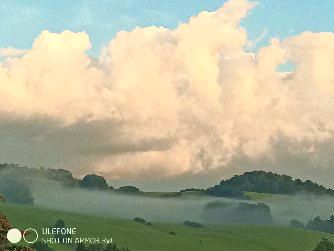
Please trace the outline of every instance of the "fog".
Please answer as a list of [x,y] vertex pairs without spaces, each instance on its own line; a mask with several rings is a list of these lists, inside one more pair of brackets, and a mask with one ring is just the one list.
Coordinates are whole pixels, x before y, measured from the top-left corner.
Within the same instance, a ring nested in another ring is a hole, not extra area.
[[291,219],[298,219],[304,223],[314,217],[319,216],[322,218],[329,218],[330,215],[334,214],[334,197],[328,196],[319,196],[307,194],[300,194],[293,196],[278,196],[278,198],[273,199],[269,199],[262,201],[270,207],[273,217],[274,221],[279,224],[288,224]]
[[27,204],[33,204],[33,199],[29,191],[29,182],[24,176],[13,170],[1,170],[0,173],[0,196],[8,202]]
[[[119,218],[132,219],[135,217],[143,217],[146,221],[155,222],[168,222],[179,223],[188,220],[204,223],[224,223],[227,215],[222,214],[215,216],[208,208],[209,203],[214,204],[228,205],[233,210],[240,202],[257,203],[260,201],[240,200],[214,197],[190,195],[184,195],[179,197],[155,198],[142,195],[131,195],[121,194],[110,191],[93,191],[77,188],[66,188],[60,183],[48,180],[34,180],[31,184],[32,193],[35,205],[41,207],[64,211]],[[275,224],[288,225],[291,219],[297,219],[305,223],[312,218],[319,216],[323,218],[327,218],[334,213],[334,198],[327,196],[318,196],[303,194],[293,196],[277,195],[273,197],[269,196],[261,200],[264,203],[270,207],[273,220]]]
[[212,199],[195,196],[171,198],[154,198],[146,196],[121,194],[109,191],[93,191],[77,188],[64,188],[60,183],[43,180],[33,181],[32,191],[35,205],[48,208],[73,212],[77,212],[98,215],[132,219],[135,217],[142,217],[149,221],[174,222],[182,222],[185,220],[194,220],[199,221],[201,217],[201,209]]

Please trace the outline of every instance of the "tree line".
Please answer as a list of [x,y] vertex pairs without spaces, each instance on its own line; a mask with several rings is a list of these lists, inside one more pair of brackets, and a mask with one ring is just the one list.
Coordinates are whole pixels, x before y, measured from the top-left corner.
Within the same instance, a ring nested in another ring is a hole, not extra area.
[[[89,174],[80,179],[74,178],[72,173],[68,170],[62,169],[33,168],[6,163],[0,165],[0,191],[9,202],[14,202],[24,204],[33,204],[33,199],[30,192],[29,183],[29,178],[43,178],[60,182],[67,187],[74,187],[95,190],[106,190],[123,193],[138,194],[144,193],[140,189],[134,186],[123,186],[116,189],[111,185],[107,183],[106,179],[102,176],[94,174]],[[183,192],[202,192],[210,196],[225,197],[229,197],[247,199],[246,191],[253,192],[276,194],[293,194],[305,192],[320,195],[334,195],[334,190],[325,187],[309,180],[303,181],[299,179],[294,179],[290,176],[283,174],[283,175],[262,171],[251,171],[240,175],[236,175],[229,179],[223,180],[218,184],[212,187],[205,189],[199,189],[191,188],[180,191],[180,195]]]
[[334,234],[334,215],[331,215],[328,220],[324,220],[319,216],[316,217],[310,220],[305,224],[300,221],[296,219],[291,220],[290,222],[290,226],[296,228],[306,229],[316,231],[329,233]]
[[34,202],[30,188],[30,184],[33,178],[42,178],[61,182],[65,187],[86,189],[93,190],[110,190],[121,193],[141,194],[140,189],[134,186],[122,186],[116,189],[113,186],[109,185],[104,177],[94,174],[89,174],[83,177],[82,179],[74,178],[72,173],[70,171],[63,169],[49,169],[41,167],[39,168],[33,168],[24,166],[20,166],[16,164],[9,164],[5,163],[0,165],[0,193],[3,197],[3,199],[9,202],[21,204],[33,204]]

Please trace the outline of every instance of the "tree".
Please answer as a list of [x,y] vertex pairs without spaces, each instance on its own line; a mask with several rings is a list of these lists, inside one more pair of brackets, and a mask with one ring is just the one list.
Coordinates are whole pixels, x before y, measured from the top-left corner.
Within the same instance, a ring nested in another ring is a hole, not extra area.
[[65,226],[65,221],[61,219],[58,219],[55,224],[54,227],[57,228],[64,228]]
[[14,245],[10,244],[7,238],[7,233],[11,228],[12,230],[12,226],[10,221],[4,214],[0,213],[0,250],[4,250],[23,251],[33,251],[33,249],[26,247],[22,247]]
[[7,217],[4,214],[0,213],[0,250],[4,249],[10,245],[7,239],[6,233],[7,235],[8,230],[12,228],[11,223]]
[[251,224],[255,224],[270,225],[274,223],[271,214],[269,206],[263,203],[257,203],[257,204],[242,202],[238,203],[234,202],[211,202],[207,203],[202,212],[202,218],[211,223],[234,223]]
[[334,246],[333,242],[332,242],[325,238],[322,238],[322,239],[317,245],[314,249],[314,251],[334,251]]
[[250,203],[240,202],[237,207],[233,210],[233,214],[231,214],[231,219],[235,218],[234,219],[234,222],[238,223],[259,224],[273,224],[273,222],[269,206],[263,203],[259,203],[255,204]]
[[103,176],[99,176],[94,174],[89,174],[91,175],[86,175],[79,183],[80,187],[85,188],[91,189],[104,190],[108,188],[108,185],[104,177]]
[[313,219],[309,221],[306,227],[308,229],[312,229],[310,230],[325,232],[334,234],[334,216],[332,216],[328,219],[330,220],[323,220],[318,216]]
[[[55,234],[55,238],[59,239],[60,243],[64,243],[64,242],[66,238],[70,238],[71,237],[71,233],[70,235],[69,233],[64,235],[65,234],[58,233],[60,234]],[[60,219],[58,219],[53,227],[54,228],[64,228],[66,227],[65,222],[64,220]]]
[[305,227],[305,225],[303,223],[296,219],[292,219],[290,222],[290,227],[297,228],[299,228],[304,229]]
[[140,189],[134,186],[123,186],[118,189],[119,192],[130,193],[141,193]]
[[21,204],[33,204],[33,198],[32,196],[30,187],[27,179],[19,175],[15,175],[11,173],[3,175],[0,178],[0,191],[6,200],[7,202],[11,202]]
[[226,197],[241,198],[245,197],[245,193],[240,189],[236,187],[233,187],[229,185],[221,184],[222,185],[217,185],[211,188],[207,189],[207,193],[212,196],[221,197]]

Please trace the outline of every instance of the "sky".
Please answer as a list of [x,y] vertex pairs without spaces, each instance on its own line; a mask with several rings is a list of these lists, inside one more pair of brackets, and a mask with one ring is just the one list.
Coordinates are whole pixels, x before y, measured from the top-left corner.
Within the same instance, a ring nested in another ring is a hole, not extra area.
[[[155,26],[163,26],[169,28],[175,28],[178,24],[186,21],[192,16],[202,11],[213,11],[223,5],[224,0],[207,0],[203,1],[193,0],[182,1],[178,0],[143,0],[139,1],[133,0],[99,0],[95,1],[85,0],[77,0],[73,1],[61,0],[56,1],[48,0],[29,0],[25,1],[11,0],[2,0],[0,8],[0,20],[1,24],[0,31],[0,47],[13,47],[21,49],[29,49],[37,36],[44,30],[48,30],[52,32],[60,32],[64,30],[70,30],[75,32],[86,31],[89,35],[92,43],[92,47],[88,54],[94,56],[98,56],[102,47],[107,45],[117,32],[123,30],[131,30],[136,27]],[[332,19],[331,10],[334,10],[334,2],[330,0],[311,0],[307,1],[299,0],[259,0],[257,8],[241,23],[247,30],[251,40],[259,41],[252,49],[256,50],[262,45],[268,43],[269,39],[273,37],[284,38],[307,30],[316,32],[323,31],[334,31],[334,25]]]
[[72,171],[77,178],[93,172],[102,175],[118,184],[127,182],[148,190],[165,190],[169,188],[206,187],[235,174],[257,169],[287,174],[297,178],[310,179],[331,187],[334,176],[333,164],[334,136],[334,26],[330,16],[334,7],[333,1],[260,1],[256,2],[245,0],[213,1],[101,1],[42,1],[2,1],[0,8],[0,161],[38,167],[64,168]]

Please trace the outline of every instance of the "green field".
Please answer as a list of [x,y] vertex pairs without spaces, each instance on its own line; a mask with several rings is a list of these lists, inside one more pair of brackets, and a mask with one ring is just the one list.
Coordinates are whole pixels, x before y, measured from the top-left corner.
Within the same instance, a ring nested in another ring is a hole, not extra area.
[[182,192],[143,192],[143,195],[148,197],[161,198],[175,197],[188,196],[207,196],[204,191],[184,191]]
[[248,198],[255,201],[260,201],[273,200],[279,201],[279,200],[283,201],[288,198],[290,197],[290,195],[276,194],[263,193],[255,192],[251,192],[245,191],[245,195],[249,197]]
[[[206,226],[203,228],[193,228],[177,224],[173,224],[155,223],[151,226],[144,225],[133,221],[99,217],[55,211],[29,206],[23,206],[5,203],[0,203],[0,210],[9,217],[12,222],[13,226],[22,229],[32,227],[40,231],[42,227],[47,227],[53,225],[57,219],[63,219],[68,227],[77,227],[77,237],[93,237],[108,238],[112,237],[115,243],[119,246],[128,247],[132,250],[174,251],[183,250],[193,251],[200,250],[216,251],[227,250],[252,250],[256,251],[267,250],[291,250],[295,251],[299,250],[303,251],[312,250],[321,237],[326,237],[334,241],[334,235],[283,227],[243,225],[224,225]],[[58,245],[59,246],[49,245],[58,250],[74,250],[74,246]],[[169,234],[171,231],[175,232],[176,236]]]

